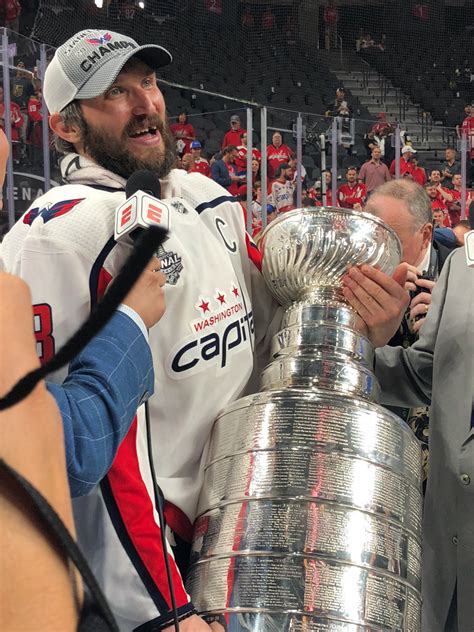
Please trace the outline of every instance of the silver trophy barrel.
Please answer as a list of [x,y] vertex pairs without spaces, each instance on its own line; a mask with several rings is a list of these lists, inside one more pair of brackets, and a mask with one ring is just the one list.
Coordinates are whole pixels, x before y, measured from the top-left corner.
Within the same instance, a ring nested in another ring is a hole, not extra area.
[[287,307],[280,331],[272,340],[271,361],[261,375],[261,392],[236,401],[224,409],[216,421],[209,446],[194,533],[188,588],[200,613],[216,617],[229,632],[274,632],[291,631],[347,632],[378,631],[419,632],[421,607],[421,449],[411,430],[398,417],[375,403],[379,388],[373,372],[373,350],[360,317],[344,302],[341,280],[349,265],[369,263],[391,273],[400,257],[400,244],[391,230],[369,215],[338,209],[302,209],[283,215],[263,233],[264,275],[275,296]]

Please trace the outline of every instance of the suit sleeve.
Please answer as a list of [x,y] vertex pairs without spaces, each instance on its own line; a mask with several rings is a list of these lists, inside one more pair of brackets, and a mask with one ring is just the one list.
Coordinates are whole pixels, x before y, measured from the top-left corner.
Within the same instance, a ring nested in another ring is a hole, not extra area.
[[375,372],[381,387],[381,403],[396,406],[406,406],[427,405],[431,404],[434,351],[445,302],[452,259],[452,254],[444,265],[441,275],[433,291],[432,303],[426,319],[420,331],[420,338],[409,348],[387,346],[376,350]]
[[140,403],[153,393],[154,383],[153,363],[149,346],[138,326],[125,313],[117,312],[104,328],[71,363],[68,376],[62,385],[47,383],[48,389],[53,395],[60,409],[64,429],[68,478],[72,496],[77,497],[88,493],[104,477],[111,466],[119,446],[129,429]]

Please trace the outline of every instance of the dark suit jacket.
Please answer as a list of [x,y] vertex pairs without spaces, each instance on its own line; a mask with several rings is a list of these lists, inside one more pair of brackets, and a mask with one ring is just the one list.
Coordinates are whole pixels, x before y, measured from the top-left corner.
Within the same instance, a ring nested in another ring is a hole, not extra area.
[[473,632],[474,617],[474,433],[471,422],[474,394],[474,333],[472,325],[474,313],[474,269],[466,267],[464,248],[459,248],[448,258],[434,290],[432,303],[418,340],[408,349],[387,346],[376,351],[376,375],[379,380],[382,392],[381,403],[398,406],[414,406],[431,404],[430,423],[430,467],[423,518],[423,632],[443,632],[457,581],[458,628],[460,632]]

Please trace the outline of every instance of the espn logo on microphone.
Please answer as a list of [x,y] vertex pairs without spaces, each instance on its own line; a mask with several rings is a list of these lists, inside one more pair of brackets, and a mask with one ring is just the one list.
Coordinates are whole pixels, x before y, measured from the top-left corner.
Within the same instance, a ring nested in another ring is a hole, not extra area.
[[168,230],[169,229],[170,211],[168,206],[160,200],[142,191],[137,191],[134,195],[129,198],[117,209],[115,221],[115,239],[117,240],[122,238],[138,228],[146,229],[150,226],[154,226],[158,225]]

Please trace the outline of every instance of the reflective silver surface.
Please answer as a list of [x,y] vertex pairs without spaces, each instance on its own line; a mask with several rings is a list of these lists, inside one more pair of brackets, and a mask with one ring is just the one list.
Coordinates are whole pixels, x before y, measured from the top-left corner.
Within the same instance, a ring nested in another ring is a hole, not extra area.
[[304,210],[290,212],[273,223],[264,233],[264,274],[274,293],[284,305],[296,300],[285,312],[281,331],[272,339],[271,362],[262,373],[261,392],[241,399],[226,407],[216,421],[209,446],[192,547],[191,569],[188,584],[195,606],[204,614],[219,615],[229,632],[346,632],[379,631],[420,632],[421,522],[421,456],[419,444],[406,423],[374,402],[379,388],[372,370],[373,352],[362,319],[345,303],[339,282],[348,265],[368,261],[391,273],[398,260],[401,248],[397,238],[377,220],[360,213],[338,209]]
[[338,208],[323,207],[319,209],[299,209],[283,214],[268,226],[262,235],[261,246],[264,257],[263,273],[269,287],[277,299],[285,306],[312,294],[316,297],[340,297],[341,280],[349,266],[367,263],[391,274],[401,258],[401,244],[395,232],[372,215]]

